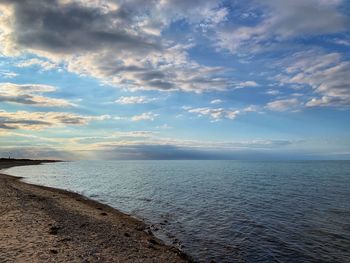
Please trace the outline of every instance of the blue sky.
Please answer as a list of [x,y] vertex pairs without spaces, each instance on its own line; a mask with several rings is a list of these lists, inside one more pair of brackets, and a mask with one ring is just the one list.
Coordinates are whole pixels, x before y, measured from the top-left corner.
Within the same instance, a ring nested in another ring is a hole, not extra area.
[[17,157],[79,159],[350,159],[350,2],[340,0],[252,1],[164,1],[72,0],[0,0],[0,153],[4,156],[10,153]]

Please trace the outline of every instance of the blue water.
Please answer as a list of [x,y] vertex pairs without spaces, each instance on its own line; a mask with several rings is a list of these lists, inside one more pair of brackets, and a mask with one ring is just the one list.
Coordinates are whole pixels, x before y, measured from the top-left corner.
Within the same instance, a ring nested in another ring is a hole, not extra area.
[[17,167],[7,170],[9,174],[25,177],[27,182],[71,190],[110,205],[127,213],[143,219],[152,226],[154,233],[168,242],[178,246],[202,263],[213,259],[219,262],[350,262],[350,161],[260,162],[220,161],[90,161],[59,163],[37,166]]

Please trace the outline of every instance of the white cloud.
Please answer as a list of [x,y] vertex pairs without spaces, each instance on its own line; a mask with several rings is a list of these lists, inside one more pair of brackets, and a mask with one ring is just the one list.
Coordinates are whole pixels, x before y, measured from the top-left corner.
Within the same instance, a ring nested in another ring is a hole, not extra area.
[[159,114],[155,114],[152,112],[146,112],[139,115],[136,115],[132,117],[131,118],[132,121],[153,121],[158,115],[159,117]]
[[24,60],[17,64],[18,67],[27,67],[36,66],[34,65],[40,66],[40,68],[47,71],[50,70],[54,69],[58,67],[58,64],[56,63],[51,62],[53,61],[44,60],[36,58],[31,58],[33,59]]
[[197,108],[187,107],[189,106],[182,107],[182,109],[190,113],[197,114],[197,116],[201,117],[202,116],[209,116],[212,121],[212,122],[219,121],[223,119],[227,119],[234,120],[238,115],[254,112],[258,112],[260,111],[260,107],[256,105],[251,105],[239,110],[228,109],[220,108],[211,108],[207,107]]
[[18,74],[14,72],[6,70],[2,70],[1,69],[0,74],[3,78],[10,79],[18,76]]
[[135,139],[144,139],[151,138],[154,134],[154,132],[150,131],[144,131],[140,130],[142,131],[117,131],[110,133],[107,135],[101,135],[101,134],[94,136],[83,136],[70,138],[68,139],[68,143],[79,143],[90,144],[92,143],[104,141],[104,142],[111,141],[115,142],[116,140]]
[[339,45],[350,46],[350,40],[346,39],[334,39],[333,42]]
[[339,106],[339,102],[340,103],[342,102],[333,97],[321,96],[323,97],[317,98],[313,98],[306,103],[305,106],[308,107],[314,107],[331,106]]
[[288,63],[290,64],[286,71],[286,74],[279,77],[281,84],[295,84],[312,88],[313,92],[313,98],[305,104],[309,107],[322,106],[350,106],[350,61],[344,61],[339,53],[324,54],[312,51],[310,52],[303,52],[295,55]]
[[178,1],[167,0],[163,1],[152,2],[156,5],[153,12],[153,23],[161,21],[163,25],[167,25],[173,21],[178,20],[184,19],[191,24],[199,24],[206,27],[210,27],[224,21],[228,15],[228,11],[225,7],[221,7],[221,1],[203,0],[196,0],[188,1],[180,0]]
[[293,110],[297,110],[300,106],[300,102],[295,98],[291,98],[293,99],[287,99],[277,100],[270,102],[266,105],[266,108],[273,111],[282,111]]
[[210,104],[221,104],[223,101],[220,99],[215,99],[211,101],[210,100]]
[[258,83],[257,83],[254,81],[244,81],[246,82],[241,82],[235,85],[237,86],[234,88],[239,89],[247,87],[255,87],[259,86]]
[[113,133],[113,136],[124,137],[132,137],[141,138],[150,137],[155,133],[151,131],[129,131],[127,132],[117,132]]
[[273,96],[278,95],[281,93],[279,92],[281,91],[277,90],[270,89],[265,92],[267,95],[272,95]]
[[49,85],[37,84],[26,84],[4,83],[0,83],[0,102],[5,102],[36,106],[43,107],[71,107],[76,105],[66,100],[47,97],[40,94],[44,93],[51,93],[57,90],[55,87]]
[[228,50],[233,53],[238,51],[251,52],[261,51],[262,47],[267,47],[274,42],[281,42],[291,38],[307,35],[312,35],[331,34],[342,31],[347,29],[348,18],[342,14],[338,8],[341,1],[305,0],[284,1],[276,0],[267,0],[262,2],[254,1],[253,3],[263,10],[263,14],[260,21],[256,25],[236,27],[229,29],[217,30],[218,46]]
[[260,109],[260,107],[256,105],[251,105],[243,109],[243,112],[258,112]]
[[71,113],[59,112],[35,112],[21,111],[11,112],[0,110],[0,129],[10,130],[14,129],[31,130],[39,130],[47,128],[71,125],[85,125],[94,120],[99,121],[111,118],[107,115],[97,116],[83,116]]
[[127,120],[127,118],[122,116],[114,116],[113,119],[116,120]]
[[119,104],[125,105],[130,104],[145,104],[156,100],[156,98],[150,98],[143,96],[129,96],[127,97],[123,96],[119,98],[115,101],[115,102]]
[[167,124],[163,124],[163,125],[158,126],[155,128],[162,129],[172,129],[173,127]]
[[194,113],[198,115],[199,116],[208,116],[212,119],[217,121],[222,119],[225,118],[233,120],[234,119],[240,114],[240,111],[238,110],[226,110],[222,108],[209,108],[206,107],[202,108],[191,108],[187,110],[190,113]]

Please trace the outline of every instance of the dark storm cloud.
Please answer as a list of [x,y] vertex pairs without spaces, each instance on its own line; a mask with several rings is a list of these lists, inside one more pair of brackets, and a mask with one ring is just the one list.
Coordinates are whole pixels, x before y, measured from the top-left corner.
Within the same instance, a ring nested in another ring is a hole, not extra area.
[[147,35],[140,32],[131,33],[132,20],[125,11],[121,10],[105,12],[99,8],[87,7],[77,3],[59,4],[57,0],[42,1],[32,0],[26,0],[20,1],[17,0],[13,1],[0,1],[13,5],[15,13],[14,34],[15,42],[20,46],[33,49],[49,51],[49,52],[70,53],[99,50],[104,48],[125,49],[140,52],[145,52],[155,48],[159,48]]

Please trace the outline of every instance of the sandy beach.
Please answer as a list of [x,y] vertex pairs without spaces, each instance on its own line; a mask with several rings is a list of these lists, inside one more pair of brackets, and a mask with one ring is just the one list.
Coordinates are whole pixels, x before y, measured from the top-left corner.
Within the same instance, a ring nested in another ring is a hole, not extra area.
[[[88,199],[78,194],[56,189],[26,184],[19,179],[0,173],[0,262],[143,262],[190,262],[191,260],[176,248],[164,245],[161,241],[154,237],[147,226],[142,222],[110,207]],[[32,161],[28,160],[16,161],[0,160],[0,169],[21,165],[34,165],[42,163],[42,161]]]

